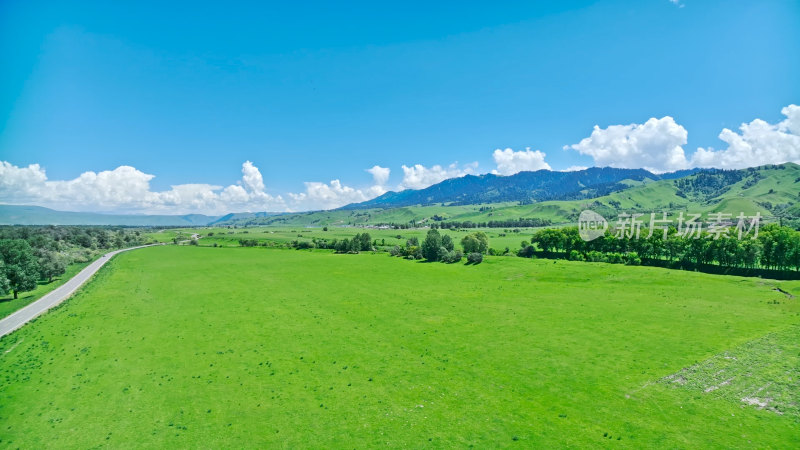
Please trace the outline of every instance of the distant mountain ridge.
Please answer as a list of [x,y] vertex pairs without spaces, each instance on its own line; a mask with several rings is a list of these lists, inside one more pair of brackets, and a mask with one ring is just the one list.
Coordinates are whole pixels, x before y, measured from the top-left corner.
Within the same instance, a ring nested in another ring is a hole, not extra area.
[[213,225],[221,222],[252,218],[267,217],[272,213],[233,213],[222,216],[211,216],[200,214],[172,215],[133,215],[59,211],[37,206],[9,205],[0,205],[0,225],[66,225],[131,226],[204,226]]
[[346,210],[355,209],[386,208],[443,203],[458,205],[509,202],[519,202],[523,204],[551,200],[572,200],[596,197],[625,189],[630,186],[622,182],[626,180],[638,181],[674,179],[697,173],[697,169],[680,171],[662,174],[655,174],[644,169],[623,169],[606,167],[600,168],[594,167],[582,170],[566,172],[546,170],[523,172],[508,176],[492,174],[472,175],[449,179],[420,190],[409,189],[398,192],[391,191],[368,201],[346,205],[340,209]]
[[[564,184],[561,191],[544,198],[560,197],[562,199],[527,202],[513,201],[469,204],[428,201],[444,191],[455,183],[473,182],[490,176],[468,177],[442,182],[425,190],[390,193],[375,200],[334,210],[290,213],[268,217],[227,222],[241,226],[273,225],[278,226],[306,226],[310,227],[384,225],[418,226],[434,222],[465,223],[513,227],[515,222],[524,219],[539,219],[555,224],[574,223],[583,209],[591,209],[609,218],[621,212],[634,212],[647,214],[659,211],[694,213],[761,214],[765,220],[789,224],[800,229],[800,165],[791,163],[732,170],[714,169],[658,175],[649,174],[662,179],[651,181],[647,171],[633,171],[619,172],[626,178],[620,181],[602,184],[608,178],[594,178],[599,184],[591,185],[592,179],[584,182],[579,173],[577,180],[590,186],[577,191],[573,188],[564,187],[574,182],[569,173],[557,179]],[[389,206],[398,197],[406,203],[424,200],[407,206]],[[530,176],[524,174],[506,177],[504,181]],[[602,170],[587,170],[600,175]]]

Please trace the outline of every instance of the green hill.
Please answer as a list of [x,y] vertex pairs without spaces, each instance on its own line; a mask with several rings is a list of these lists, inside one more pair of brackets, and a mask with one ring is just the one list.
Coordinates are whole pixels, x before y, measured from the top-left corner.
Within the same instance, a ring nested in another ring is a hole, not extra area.
[[260,218],[248,218],[220,223],[243,225],[293,225],[300,226],[404,224],[412,223],[423,224],[433,221],[447,221],[483,223],[514,220],[522,218],[547,220],[554,224],[574,223],[582,210],[591,209],[611,219],[621,212],[649,213],[662,211],[706,214],[714,212],[730,213],[735,216],[742,212],[749,216],[758,212],[767,220],[796,222],[800,216],[800,164],[786,163],[738,170],[715,170],[698,172],[678,179],[645,180],[622,180],[627,188],[602,196],[577,200],[557,200],[523,204],[514,202],[461,205],[444,204],[393,208],[381,208],[311,212]]

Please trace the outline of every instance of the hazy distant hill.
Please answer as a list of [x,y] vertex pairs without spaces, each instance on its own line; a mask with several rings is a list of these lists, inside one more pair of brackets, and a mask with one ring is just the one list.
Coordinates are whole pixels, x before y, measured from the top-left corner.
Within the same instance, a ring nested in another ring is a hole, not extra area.
[[130,226],[203,226],[213,224],[220,221],[259,217],[265,217],[269,213],[246,213],[230,214],[223,216],[210,216],[199,214],[175,215],[140,215],[106,214],[58,211],[42,207],[32,206],[0,205],[0,225],[107,225]]
[[697,171],[691,170],[662,174],[655,174],[643,169],[594,168],[577,171],[565,172],[546,170],[530,172],[522,172],[509,176],[503,176],[491,174],[471,175],[446,180],[421,190],[406,190],[398,192],[388,192],[376,198],[360,203],[347,205],[341,209],[364,209],[380,207],[385,208],[442,203],[461,205],[485,203],[510,202],[530,203],[549,200],[569,200],[596,197],[625,189],[629,186],[625,181],[661,180],[679,178]]

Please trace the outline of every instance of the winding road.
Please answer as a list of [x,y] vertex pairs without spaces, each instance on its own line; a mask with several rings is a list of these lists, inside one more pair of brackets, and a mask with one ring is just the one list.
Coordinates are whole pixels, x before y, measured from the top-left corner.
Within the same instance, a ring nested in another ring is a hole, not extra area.
[[9,334],[68,298],[116,254],[123,252],[155,245],[165,245],[163,244],[151,244],[146,245],[117,250],[105,254],[89,265],[61,286],[48,293],[39,299],[4,318],[0,320],[0,337]]

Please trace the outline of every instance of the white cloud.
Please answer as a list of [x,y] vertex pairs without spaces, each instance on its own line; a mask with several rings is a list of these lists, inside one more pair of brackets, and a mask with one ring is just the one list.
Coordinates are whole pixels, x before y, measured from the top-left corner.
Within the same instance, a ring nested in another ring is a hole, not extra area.
[[243,165],[242,170],[243,175],[242,182],[248,191],[252,193],[263,192],[265,188],[263,181],[263,178],[258,168],[253,165],[250,161],[246,161]]
[[[150,189],[150,181],[155,177],[128,166],[121,166],[111,171],[87,172],[72,180],[48,180],[45,170],[35,163],[27,167],[18,167],[8,162],[0,161],[0,203],[39,205],[59,210],[134,213],[182,214],[189,213],[222,214],[230,212],[259,211],[290,211],[289,206],[281,195],[274,196],[267,193],[261,172],[251,161],[245,161],[242,166],[242,177],[237,183],[225,187],[201,183],[176,185],[169,190],[157,192]],[[305,182],[306,192],[288,194],[293,210],[327,209],[367,200],[385,193],[391,170],[377,165],[366,171],[372,174],[375,184],[362,190],[343,185],[338,179],[329,183]]]
[[585,170],[589,168],[585,166],[580,166],[574,165],[560,171],[565,172],[580,171]]
[[503,150],[497,149],[493,152],[492,156],[498,168],[491,173],[503,175],[511,175],[523,171],[534,171],[544,169],[551,170],[550,165],[544,161],[546,154],[538,150],[532,152],[529,147],[524,151],[514,151],[510,148]]
[[390,169],[376,165],[371,168],[364,170],[373,176],[374,185],[364,189],[359,189],[344,185],[337,178],[328,183],[316,182],[305,182],[306,192],[288,194],[297,209],[311,210],[330,209],[337,208],[352,203],[362,202],[374,198],[387,192],[386,185],[390,175]]
[[596,166],[607,166],[621,168],[643,168],[655,172],[662,172],[686,169],[689,165],[682,147],[687,143],[688,132],[684,127],[676,123],[672,117],[666,116],[660,119],[652,118],[643,124],[613,125],[603,129],[596,125],[589,137],[582,140],[577,144],[563,147],[593,157]]
[[682,2],[681,0],[669,0],[670,2],[671,3],[679,7],[679,8],[683,8],[685,6]]
[[749,167],[767,164],[778,164],[786,162],[800,163],[800,106],[792,104],[782,109],[781,113],[787,117],[776,125],[770,124],[763,120],[757,119],[739,126],[740,134],[726,128],[720,133],[719,138],[728,144],[727,149],[716,151],[711,148],[699,148],[692,157],[692,165],[696,167],[713,167],[731,169]]
[[306,191],[298,194],[290,193],[289,195],[297,206],[303,209],[317,210],[320,209],[332,209],[352,203],[365,201],[375,197],[384,193],[385,189],[380,186],[375,185],[365,190],[357,189],[343,185],[338,178],[327,184],[320,182],[305,182]]
[[192,212],[219,214],[234,211],[284,211],[286,206],[281,196],[272,196],[266,193],[260,171],[249,160],[244,163],[242,169],[243,177],[239,184],[225,187],[203,184],[186,184],[173,186],[167,191],[152,191],[149,184],[155,175],[146,174],[130,166],[121,166],[113,170],[97,172],[88,171],[71,180],[48,180],[45,170],[36,164],[21,168],[0,160],[0,202],[15,204],[32,204],[63,210],[182,214]]
[[374,181],[375,185],[380,186],[385,186],[388,181],[390,175],[391,169],[376,165],[371,168],[365,170],[373,176]]
[[419,164],[410,167],[402,165],[404,176],[402,181],[398,188],[399,190],[408,189],[422,189],[434,184],[438,183],[446,179],[460,177],[469,174],[473,174],[477,169],[478,163],[474,162],[459,168],[458,163],[455,162],[446,167],[435,165],[429,168]]

